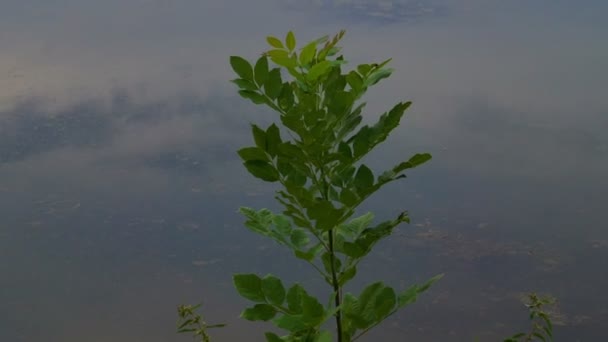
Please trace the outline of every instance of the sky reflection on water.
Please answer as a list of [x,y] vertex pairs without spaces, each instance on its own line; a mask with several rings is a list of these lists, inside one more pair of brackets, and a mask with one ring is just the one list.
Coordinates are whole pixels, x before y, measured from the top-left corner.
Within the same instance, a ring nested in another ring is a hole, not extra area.
[[249,142],[248,122],[271,123],[273,115],[234,96],[227,56],[235,54],[253,58],[264,48],[264,36],[294,30],[301,41],[347,29],[343,47],[351,65],[393,57],[394,76],[368,93],[369,122],[399,99],[415,103],[399,130],[368,160],[379,170],[414,152],[430,151],[435,159],[394,188],[384,190],[364,206],[381,220],[407,208],[414,220],[383,245],[361,269],[362,278],[381,277],[400,287],[444,271],[447,277],[413,307],[398,315],[368,339],[398,340],[404,335],[415,341],[496,341],[526,324],[518,295],[533,289],[560,297],[560,341],[597,341],[608,335],[607,275],[604,271],[608,253],[605,206],[608,201],[608,99],[605,95],[608,65],[607,27],[601,16],[608,8],[605,2],[440,0],[400,1],[176,1],[154,0],[93,2],[80,0],[28,1],[6,0],[0,17],[0,87],[0,254],[0,341],[184,341],[189,338],[174,335],[175,307],[178,303],[204,301],[209,321],[227,321],[233,328],[217,332],[218,341],[247,340],[261,335],[262,327],[236,319],[243,302],[230,286],[230,274],[241,271],[272,272],[319,289],[307,267],[287,257],[287,252],[246,231],[236,210],[239,205],[275,208],[271,187],[247,176],[234,151]]

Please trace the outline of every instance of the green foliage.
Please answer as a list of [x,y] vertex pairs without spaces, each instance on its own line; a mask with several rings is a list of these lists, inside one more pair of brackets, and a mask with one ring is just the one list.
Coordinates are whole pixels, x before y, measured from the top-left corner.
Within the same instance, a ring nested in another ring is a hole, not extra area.
[[392,70],[385,67],[391,59],[380,63],[362,64],[349,71],[342,70],[346,60],[338,54],[340,49],[337,45],[344,35],[344,30],[332,38],[326,36],[313,41],[298,49],[295,35],[290,30],[283,41],[275,37],[266,37],[270,48],[253,65],[241,57],[230,56],[230,64],[239,78],[232,81],[239,89],[238,94],[256,104],[263,104],[278,113],[282,127],[273,124],[266,128],[252,125],[254,145],[241,148],[238,153],[249,173],[265,182],[278,182],[282,187],[275,196],[285,209],[279,215],[265,209],[239,208],[246,219],[245,226],[255,233],[268,237],[290,249],[296,257],[309,263],[332,288],[328,305],[312,296],[298,283],[286,289],[279,278],[269,274],[262,278],[254,274],[238,274],[234,276],[234,284],[239,294],[255,304],[242,312],[241,317],[253,321],[271,321],[286,332],[285,337],[266,332],[266,341],[333,341],[332,332],[322,330],[323,323],[333,317],[336,323],[335,334],[338,342],[353,341],[400,309],[412,303],[442,275],[436,276],[423,285],[413,285],[401,293],[379,281],[368,285],[358,296],[344,292],[344,286],[356,276],[358,263],[371,252],[376,243],[389,236],[397,225],[410,220],[406,211],[391,219],[372,226],[373,215],[369,213],[352,218],[358,206],[386,184],[405,177],[404,171],[417,167],[432,158],[426,153],[413,155],[385,172],[377,173],[360,161],[396,129],[411,102],[400,102],[379,117],[375,124],[361,126],[364,103],[359,101],[368,88],[390,76]]
[[555,299],[551,297],[542,297],[533,293],[528,295],[528,301],[525,305],[529,308],[529,316],[531,323],[531,327],[528,333],[520,332],[504,340],[504,342],[522,342],[541,341],[545,342],[549,341],[553,341],[553,326],[550,314],[545,309],[546,306],[555,304]]
[[191,333],[196,338],[200,338],[200,341],[205,342],[209,342],[210,338],[206,330],[210,329],[224,327],[226,324],[218,324],[208,325],[200,314],[196,313],[196,310],[201,306],[200,304],[195,306],[187,305],[182,305],[178,306],[178,312],[179,320],[177,324],[177,329],[178,333]]

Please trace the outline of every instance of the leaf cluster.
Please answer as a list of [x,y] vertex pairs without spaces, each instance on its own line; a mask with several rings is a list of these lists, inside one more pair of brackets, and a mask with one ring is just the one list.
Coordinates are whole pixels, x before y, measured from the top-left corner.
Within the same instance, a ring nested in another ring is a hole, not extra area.
[[555,299],[549,296],[545,297],[540,296],[532,292],[528,297],[527,303],[525,304],[528,308],[531,325],[529,332],[520,332],[504,340],[504,342],[522,342],[541,341],[545,342],[549,341],[553,341],[553,326],[551,316],[546,310],[546,306],[550,306],[555,304]]
[[200,304],[196,305],[182,305],[178,306],[178,315],[179,319],[177,325],[177,333],[191,333],[195,338],[199,338],[203,342],[210,342],[210,338],[207,332],[208,329],[225,327],[225,324],[214,324],[210,325],[206,323],[201,315],[196,312],[200,307]]
[[346,62],[337,45],[344,35],[344,30],[331,39],[327,36],[314,40],[298,50],[295,35],[290,31],[283,40],[271,36],[266,39],[270,47],[254,64],[238,56],[230,56],[230,63],[238,78],[231,81],[239,88],[239,95],[257,104],[264,105],[278,113],[281,126],[274,124],[264,128],[252,123],[251,128],[254,145],[241,148],[237,152],[249,173],[263,181],[282,184],[275,197],[282,204],[284,212],[276,214],[267,209],[240,208],[249,229],[291,249],[295,256],[309,263],[331,287],[330,303],[324,306],[297,284],[285,290],[279,279],[271,275],[261,278],[252,274],[237,274],[234,278],[235,286],[242,296],[256,303],[241,314],[247,320],[272,321],[277,326],[288,331],[288,335],[279,337],[273,333],[266,334],[267,341],[331,341],[332,333],[321,331],[320,326],[330,317],[335,317],[337,338],[340,342],[354,340],[398,310],[413,301],[441,276],[434,277],[425,284],[415,285],[400,293],[380,282],[375,282],[367,286],[359,296],[343,293],[343,287],[356,275],[358,264],[380,240],[390,235],[396,226],[410,219],[405,210],[394,219],[372,224],[373,214],[369,213],[353,218],[356,207],[388,183],[406,177],[404,172],[431,160],[429,153],[416,154],[377,174],[361,160],[387,138],[397,126],[411,102],[400,102],[381,115],[374,125],[361,125],[365,102],[359,101],[369,87],[390,76],[392,70],[386,67],[390,59],[380,63],[362,64],[349,71],[342,71]]

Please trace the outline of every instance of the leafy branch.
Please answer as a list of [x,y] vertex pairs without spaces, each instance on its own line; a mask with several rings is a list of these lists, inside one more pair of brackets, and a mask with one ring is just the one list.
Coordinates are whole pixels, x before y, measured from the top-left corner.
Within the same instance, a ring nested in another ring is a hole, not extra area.
[[214,324],[210,325],[205,322],[202,316],[195,311],[202,305],[198,304],[199,305],[182,305],[178,306],[178,312],[179,320],[177,324],[177,329],[178,333],[191,333],[195,338],[200,337],[201,342],[210,342],[210,338],[206,330],[210,329],[224,327],[226,324]]
[[[297,283],[286,289],[280,279],[272,275],[236,274],[233,282],[240,295],[256,303],[243,311],[241,317],[254,321],[270,321],[289,333],[281,337],[273,333],[266,333],[267,341],[332,341],[332,332],[321,330],[321,326],[329,317],[334,317],[337,342],[345,342],[357,339],[401,308],[414,302],[419,294],[427,290],[441,275],[432,278],[424,285],[414,285],[400,293],[379,281],[367,286],[359,296],[344,292],[345,285],[356,276],[358,263],[371,252],[376,243],[389,236],[397,225],[410,220],[406,211],[396,218],[371,226],[372,213],[353,218],[356,208],[382,187],[396,180],[405,178],[404,171],[419,166],[431,159],[430,153],[416,154],[377,176],[360,160],[386,139],[397,126],[412,102],[401,102],[382,115],[376,124],[360,126],[365,103],[358,102],[368,88],[391,75],[392,70],[385,67],[390,61],[359,65],[353,70],[342,72],[342,68],[347,62],[340,54],[339,43],[345,32],[341,31],[332,38],[325,36],[306,44],[298,50],[295,36],[290,30],[284,40],[271,36],[266,38],[270,48],[253,65],[240,56],[230,56],[230,63],[238,78],[231,81],[239,87],[238,94],[258,105],[265,105],[279,114],[281,127],[273,124],[266,128],[251,124],[254,146],[242,147],[238,152],[248,173],[263,181],[280,183],[283,189],[277,191],[276,198],[285,208],[280,215],[265,209],[239,208],[246,219],[245,226],[255,233],[263,235],[292,250],[296,258],[304,260],[314,267],[331,287],[329,304],[324,307],[318,299],[311,296]],[[285,141],[281,133],[291,138]]]
[[546,306],[555,305],[555,299],[549,296],[541,297],[534,293],[528,294],[528,299],[526,305],[529,310],[529,316],[531,325],[530,330],[526,333],[522,332],[514,335],[504,340],[504,342],[510,342],[553,341],[553,326],[550,314],[545,309]]

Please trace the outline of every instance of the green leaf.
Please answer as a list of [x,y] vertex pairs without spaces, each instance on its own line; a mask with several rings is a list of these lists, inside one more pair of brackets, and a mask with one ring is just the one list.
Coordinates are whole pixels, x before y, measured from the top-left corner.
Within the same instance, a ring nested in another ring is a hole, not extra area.
[[327,73],[327,72],[332,66],[331,62],[329,61],[322,61],[322,62],[315,64],[309,71],[307,75],[308,80],[311,81],[315,81],[320,77]]
[[291,51],[296,47],[296,40],[295,36],[292,31],[289,31],[286,36],[286,44],[287,48]]
[[241,97],[251,100],[253,103],[257,104],[261,104],[266,103],[266,100],[263,95],[262,95],[255,91],[247,90],[241,90],[238,92]]
[[269,163],[261,160],[249,160],[244,163],[245,166],[250,173],[257,178],[270,182],[275,182],[279,180],[279,174],[277,170]]
[[[328,252],[326,252],[322,255],[321,259],[325,269],[329,275],[330,273],[331,275],[332,271],[331,254]],[[336,272],[340,272],[341,266],[341,262],[339,258],[335,257],[334,256],[333,263],[333,270]]]
[[377,123],[373,127],[365,126],[361,127],[361,129],[347,141],[348,143],[353,142],[353,154],[356,159],[362,157],[377,145],[385,140],[389,136],[390,132],[398,126],[405,110],[411,105],[411,101],[404,103],[399,103],[393,107],[390,111],[381,115]]
[[269,70],[268,65],[268,61],[266,56],[263,56],[257,60],[254,70],[254,72],[255,82],[261,87],[266,81],[268,77]]
[[257,92],[258,88],[254,83],[245,79],[235,79],[230,81],[235,84],[239,87],[239,88],[243,90],[247,90]]
[[354,90],[358,92],[362,90],[363,86],[363,80],[360,75],[356,72],[355,71],[351,71],[346,77],[346,79],[348,83],[351,87]]
[[351,207],[358,203],[359,197],[354,192],[347,188],[344,188],[340,193],[340,202],[347,206]]
[[389,63],[392,59],[393,58],[390,58],[386,60],[377,65],[375,63],[374,65],[374,69],[378,70],[380,69]]
[[396,295],[393,289],[385,285],[381,282],[376,282],[366,287],[362,292],[358,298],[348,294],[344,297],[344,315],[356,329],[366,329],[382,321],[393,312],[396,302]]
[[249,62],[243,58],[239,56],[230,56],[230,63],[232,68],[241,78],[252,82],[254,81],[253,74],[253,69]]
[[267,51],[266,54],[268,56],[276,58],[289,58],[289,52],[283,49],[272,49],[274,50]]
[[318,254],[322,251],[324,247],[320,243],[305,251],[295,250],[294,253],[297,258],[305,260],[310,261],[314,260]]
[[268,36],[266,39],[269,45],[276,48],[282,49],[284,48],[283,44],[280,39],[277,38],[273,36]]
[[269,73],[268,78],[264,86],[264,89],[267,96],[273,100],[277,98],[281,92],[283,85],[281,77],[280,69],[274,67]]
[[439,274],[431,278],[425,283],[421,286],[420,285],[419,291],[422,292],[423,292],[429,289],[434,283],[443,278],[444,274]]
[[360,74],[360,75],[364,77],[367,76],[367,75],[371,69],[371,66],[368,64],[362,64],[357,66],[357,70]]
[[341,217],[343,210],[339,209],[336,209],[330,201],[320,200],[312,206],[307,210],[308,217],[317,221],[317,228],[321,230],[327,230],[332,229]]
[[325,312],[323,305],[315,298],[311,296],[304,292],[301,297],[302,305],[302,321],[309,326],[315,326],[322,322],[325,316],[324,314]]
[[290,235],[292,230],[291,224],[289,220],[286,216],[282,215],[273,215],[272,220],[275,229],[276,237],[285,242],[286,242]]
[[284,342],[284,340],[280,337],[274,333],[270,332],[266,332],[265,334],[266,340],[268,342]]
[[241,318],[251,321],[267,321],[275,317],[277,311],[272,305],[264,304],[257,304],[250,308],[245,309],[241,314]]
[[315,56],[316,52],[316,42],[311,42],[303,48],[301,53],[299,57],[301,66],[302,65],[306,65],[312,62]]
[[352,159],[352,153],[350,148],[349,145],[341,141],[339,144],[338,148],[338,152],[342,155],[347,162],[350,162]]
[[286,298],[289,310],[294,313],[298,314],[302,312],[302,305],[301,303],[303,294],[307,293],[302,286],[298,284],[295,284],[287,290]]
[[410,286],[409,288],[398,295],[398,307],[401,308],[414,302],[417,300],[418,295],[427,290],[430,286],[443,277],[443,274],[440,274],[429,279],[426,283],[421,286],[417,285]]
[[352,265],[354,266],[347,267],[341,274],[338,280],[340,286],[342,286],[352,279],[353,279],[357,272],[357,270],[356,265]]
[[271,60],[276,64],[280,66],[282,66],[286,68],[295,68],[297,65],[297,61],[295,58],[291,57],[283,57],[271,56]]
[[383,238],[389,236],[395,227],[402,222],[407,222],[409,219],[405,213],[402,213],[397,219],[383,222],[374,227],[363,230],[358,238],[353,242],[344,242],[343,247],[343,252],[350,257],[356,259],[361,258],[370,252],[374,245]]
[[393,70],[391,69],[381,69],[371,73],[365,80],[364,83],[364,87],[368,87],[377,83],[381,80],[390,76]]
[[281,90],[278,97],[279,105],[282,109],[286,111],[291,109],[293,107],[294,103],[294,97],[293,92],[291,86],[287,83],[286,83],[282,85]]
[[292,244],[299,249],[305,247],[310,241],[310,239],[308,235],[305,230],[301,229],[294,229],[291,234],[290,239]]
[[286,340],[284,340],[278,335],[274,333],[270,332],[267,332],[263,334],[266,338],[266,342],[283,342]]
[[277,318],[273,321],[276,326],[283,329],[287,330],[293,333],[295,332],[302,331],[310,327],[302,321],[302,315],[290,315],[286,314]]
[[270,159],[266,153],[265,151],[258,147],[246,147],[238,150],[238,155],[245,161],[255,160],[270,161]]
[[314,342],[332,342],[333,340],[333,338],[330,332],[326,331],[322,331],[315,337]]
[[252,134],[256,145],[258,147],[264,151],[268,151],[267,144],[267,139],[266,132],[258,126],[254,124],[251,125],[252,130]]
[[362,164],[359,168],[355,176],[354,183],[355,186],[359,189],[366,189],[372,186],[374,182],[374,176],[371,170],[364,164]]
[[257,302],[265,302],[265,297],[262,291],[261,283],[262,284],[261,278],[254,274],[235,274],[233,277],[233,281],[236,288],[239,294],[243,297],[252,301]]
[[424,153],[420,154],[416,154],[413,156],[406,162],[401,163],[393,168],[393,173],[398,173],[407,169],[415,168],[416,167],[423,164],[432,159],[432,158],[431,154],[427,153]]
[[286,293],[285,289],[280,279],[272,275],[266,275],[262,280],[261,287],[265,297],[267,301],[271,304],[279,306],[282,305],[285,299]]
[[374,218],[374,214],[370,212],[353,219],[346,223],[339,226],[338,232],[346,237],[351,239],[356,238],[366,229]]
[[269,235],[269,230],[272,223],[273,218],[273,214],[267,209],[263,209],[259,211],[255,211],[254,209],[246,207],[240,207],[239,212],[244,215],[247,219],[245,226],[254,232],[263,235]]
[[274,124],[272,124],[267,130],[265,133],[266,138],[267,150],[269,154],[273,157],[277,155],[278,149],[279,144],[281,144],[282,140],[281,140],[279,128]]

